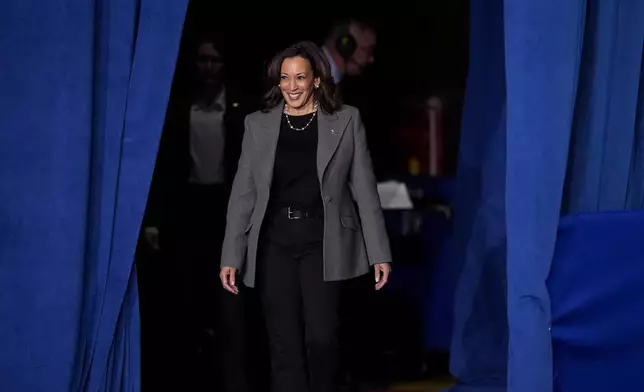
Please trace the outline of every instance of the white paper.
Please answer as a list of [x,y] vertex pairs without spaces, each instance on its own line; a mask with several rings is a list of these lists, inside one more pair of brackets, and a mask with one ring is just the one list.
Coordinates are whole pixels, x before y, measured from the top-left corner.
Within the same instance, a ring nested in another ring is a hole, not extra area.
[[381,202],[382,209],[392,210],[409,209],[413,209],[413,204],[410,198],[406,185],[403,183],[395,181],[390,181],[386,182],[378,183],[377,187]]

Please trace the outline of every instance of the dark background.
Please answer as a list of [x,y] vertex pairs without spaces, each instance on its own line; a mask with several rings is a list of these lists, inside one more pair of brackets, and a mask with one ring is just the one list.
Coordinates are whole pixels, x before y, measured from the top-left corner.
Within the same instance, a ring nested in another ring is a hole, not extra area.
[[[253,105],[257,104],[265,87],[263,80],[265,65],[280,49],[301,40],[312,40],[320,44],[334,21],[350,17],[358,17],[371,23],[377,28],[378,36],[375,64],[361,78],[347,81],[354,93],[348,103],[358,107],[366,117],[373,117],[371,122],[366,121],[376,166],[390,165],[383,170],[389,174],[407,170],[403,151],[397,151],[394,158],[383,164],[380,158],[390,156],[389,149],[396,143],[403,113],[422,106],[427,98],[433,95],[440,96],[444,103],[445,176],[453,176],[456,167],[462,102],[465,86],[467,67],[468,12],[466,0],[440,1],[436,0],[414,1],[406,0],[361,6],[357,2],[333,0],[303,4],[289,3],[229,3],[201,0],[194,0],[190,3],[184,28],[183,42],[178,61],[176,83],[181,84],[190,69],[190,42],[199,36],[216,37],[224,54],[228,78],[233,81]],[[369,111],[376,113],[387,113],[387,117],[369,115]]]

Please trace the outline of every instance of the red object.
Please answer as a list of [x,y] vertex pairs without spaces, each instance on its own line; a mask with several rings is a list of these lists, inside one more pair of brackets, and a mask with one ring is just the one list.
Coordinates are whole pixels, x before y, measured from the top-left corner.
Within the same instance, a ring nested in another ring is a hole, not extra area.
[[408,167],[410,162],[415,159],[419,162],[419,175],[436,177],[442,175],[444,167],[444,150],[443,141],[444,137],[443,120],[443,106],[441,100],[436,97],[432,97],[424,102],[415,102],[406,106],[403,110],[402,117],[404,121],[400,126],[397,133]]
[[443,139],[442,112],[442,103],[440,99],[436,97],[432,97],[427,101],[428,121],[428,142],[429,148],[428,161],[428,174],[434,177],[442,175],[443,171],[443,154],[444,156]]

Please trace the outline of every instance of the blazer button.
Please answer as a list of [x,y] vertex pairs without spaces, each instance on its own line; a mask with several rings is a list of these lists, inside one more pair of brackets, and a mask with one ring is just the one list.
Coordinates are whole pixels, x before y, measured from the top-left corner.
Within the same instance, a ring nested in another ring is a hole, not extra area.
[[325,203],[327,203],[327,204],[331,202],[331,198],[327,196],[327,197],[324,198]]

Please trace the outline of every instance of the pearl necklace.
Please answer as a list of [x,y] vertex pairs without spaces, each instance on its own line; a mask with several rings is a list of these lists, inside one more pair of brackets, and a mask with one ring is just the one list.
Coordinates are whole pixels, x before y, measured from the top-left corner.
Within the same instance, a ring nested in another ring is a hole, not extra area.
[[294,127],[291,122],[287,111],[287,107],[285,105],[284,112],[285,116],[288,124],[291,129],[297,131],[302,131],[308,128],[316,116],[318,108],[318,103],[316,102],[314,106],[313,114],[305,126],[301,128]]

